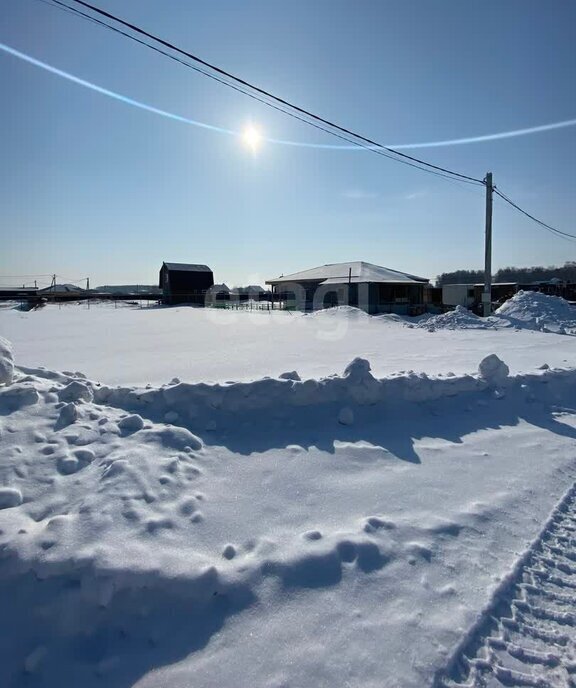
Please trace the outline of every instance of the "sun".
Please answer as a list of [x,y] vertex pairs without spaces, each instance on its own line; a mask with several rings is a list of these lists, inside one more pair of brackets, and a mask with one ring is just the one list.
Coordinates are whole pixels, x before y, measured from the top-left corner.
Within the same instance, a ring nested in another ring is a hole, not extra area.
[[242,141],[244,145],[254,153],[256,153],[260,147],[262,142],[262,136],[260,132],[256,127],[252,125],[247,125],[244,129],[242,133]]

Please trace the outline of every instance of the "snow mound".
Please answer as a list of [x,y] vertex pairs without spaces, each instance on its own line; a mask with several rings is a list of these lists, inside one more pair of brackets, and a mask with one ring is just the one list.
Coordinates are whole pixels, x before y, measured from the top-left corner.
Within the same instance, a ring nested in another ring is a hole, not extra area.
[[367,318],[370,316],[363,310],[354,306],[342,305],[318,310],[307,313],[306,316],[310,318],[337,318],[341,317],[356,318]]
[[462,306],[457,305],[454,310],[441,314],[422,319],[413,325],[415,327],[429,330],[427,331],[444,330],[471,329],[491,329],[494,324],[493,320],[480,318],[472,313]]
[[508,321],[517,328],[535,330],[560,334],[569,334],[576,335],[576,309],[563,298],[530,291],[520,291],[496,310],[496,316]]
[[0,384],[8,384],[12,381],[14,370],[14,364],[11,345],[7,340],[0,336]]

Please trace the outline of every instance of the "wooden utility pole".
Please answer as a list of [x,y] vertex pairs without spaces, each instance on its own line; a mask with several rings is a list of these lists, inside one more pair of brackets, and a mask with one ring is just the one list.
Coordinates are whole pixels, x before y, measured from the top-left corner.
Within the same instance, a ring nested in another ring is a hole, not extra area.
[[485,230],[485,251],[484,288],[482,297],[483,309],[483,315],[487,318],[491,313],[492,261],[492,208],[493,194],[492,173],[488,172],[485,179],[486,193],[486,207]]

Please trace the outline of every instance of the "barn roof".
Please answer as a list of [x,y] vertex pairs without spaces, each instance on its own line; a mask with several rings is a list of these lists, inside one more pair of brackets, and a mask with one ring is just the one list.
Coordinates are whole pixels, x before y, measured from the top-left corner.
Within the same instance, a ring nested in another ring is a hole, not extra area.
[[314,281],[324,284],[331,284],[348,283],[351,270],[351,283],[358,283],[374,282],[379,283],[428,283],[428,279],[362,261],[356,261],[334,264],[328,264],[266,281],[267,284],[277,284],[285,282]]
[[190,264],[167,262],[163,262],[163,266],[172,271],[197,272],[212,272],[211,268],[206,265],[200,264]]

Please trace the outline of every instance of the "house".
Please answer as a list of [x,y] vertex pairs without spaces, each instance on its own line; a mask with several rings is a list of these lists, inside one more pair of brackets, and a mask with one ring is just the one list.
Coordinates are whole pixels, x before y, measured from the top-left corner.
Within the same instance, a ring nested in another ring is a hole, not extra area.
[[187,303],[199,305],[204,305],[207,291],[213,286],[214,282],[212,270],[208,266],[200,264],[169,263],[163,262],[159,275],[159,286],[162,290],[164,303],[168,304]]
[[220,284],[215,284],[208,290],[208,294],[209,300],[212,303],[216,301],[225,301],[230,300],[230,296],[231,292],[230,288],[224,283]]
[[253,300],[258,301],[266,294],[266,290],[259,285],[250,285],[242,287],[234,287],[231,291],[232,298],[241,301]]
[[55,284],[38,290],[38,293],[42,295],[48,295],[52,294],[66,296],[72,296],[86,294],[86,290],[74,284]]
[[36,297],[38,293],[38,289],[34,287],[24,287],[20,288],[4,288],[0,289],[0,301],[9,300],[16,300],[23,299],[32,298]]
[[369,313],[385,313],[414,314],[424,311],[424,286],[430,283],[428,279],[361,261],[329,264],[265,281],[272,287],[273,298],[299,310],[315,310],[340,305],[348,305],[357,307]]

